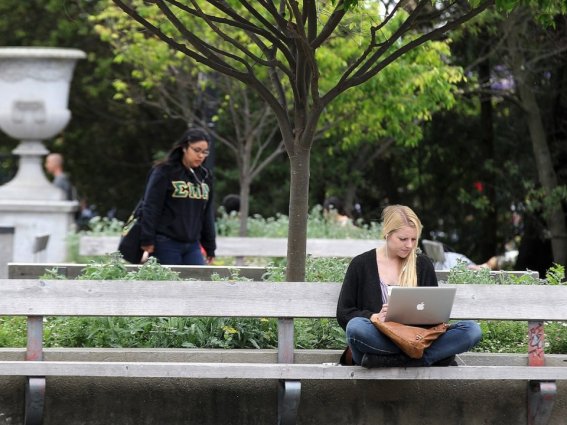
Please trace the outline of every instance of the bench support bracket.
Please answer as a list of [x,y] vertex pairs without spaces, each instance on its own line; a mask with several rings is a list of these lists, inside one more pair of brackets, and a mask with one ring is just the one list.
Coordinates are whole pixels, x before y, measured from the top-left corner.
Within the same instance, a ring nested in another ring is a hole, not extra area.
[[[43,422],[43,417],[45,401],[46,383],[45,377],[27,377],[25,389],[25,402],[24,425],[41,425]],[[26,360],[31,361],[43,361],[43,316],[28,316],[27,321],[27,341]]]
[[25,394],[25,408],[24,425],[41,425],[43,422],[43,417],[45,397],[46,381],[45,377],[28,377],[26,381]]
[[528,425],[544,425],[548,424],[556,397],[557,390],[555,381],[529,381],[528,386]]
[[297,416],[300,402],[301,382],[293,380],[280,380],[278,387],[278,425],[295,425],[297,422]]
[[[278,425],[295,425],[297,422],[297,416],[300,402],[301,382],[297,380],[280,380],[278,383]],[[294,322],[293,318],[278,318],[278,363],[294,363]]]

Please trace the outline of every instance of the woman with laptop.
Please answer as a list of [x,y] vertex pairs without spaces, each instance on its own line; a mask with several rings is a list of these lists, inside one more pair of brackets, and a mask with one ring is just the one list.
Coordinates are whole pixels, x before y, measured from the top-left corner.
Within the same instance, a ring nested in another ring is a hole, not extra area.
[[385,321],[388,310],[389,292],[394,286],[409,287],[429,287],[438,286],[436,275],[431,260],[417,250],[418,242],[422,229],[422,224],[413,210],[406,206],[394,205],[385,208],[382,215],[382,231],[385,243],[377,248],[359,255],[352,259],[345,276],[337,305],[337,319],[340,325],[346,332],[346,339],[352,353],[353,363],[369,368],[378,367],[411,367],[436,365],[445,366],[455,364],[455,355],[469,350],[479,342],[482,335],[480,327],[475,321],[461,321],[450,325],[447,331],[438,338],[425,350],[422,359],[413,359],[404,354],[391,340],[377,329],[374,324],[378,321]]

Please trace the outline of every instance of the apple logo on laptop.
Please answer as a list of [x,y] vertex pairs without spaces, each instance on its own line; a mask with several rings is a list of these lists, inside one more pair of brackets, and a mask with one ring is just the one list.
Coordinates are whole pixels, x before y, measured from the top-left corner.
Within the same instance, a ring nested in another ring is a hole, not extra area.
[[424,302],[419,302],[421,303],[417,304],[416,308],[419,312],[420,311],[424,310],[425,306]]

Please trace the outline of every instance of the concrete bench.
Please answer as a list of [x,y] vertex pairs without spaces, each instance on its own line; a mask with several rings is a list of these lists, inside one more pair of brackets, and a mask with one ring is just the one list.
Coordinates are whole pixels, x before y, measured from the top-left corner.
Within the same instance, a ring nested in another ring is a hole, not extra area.
[[[294,318],[334,318],[340,283],[273,282],[141,281],[23,280],[0,280],[0,316],[26,316],[28,321],[28,339],[25,359],[0,361],[0,376],[26,376],[25,425],[41,423],[45,404],[46,378],[63,376],[90,377],[186,379],[274,381],[278,383],[278,424],[295,424],[299,408],[302,381],[319,380],[333,381],[374,380],[389,381],[412,380],[425,381],[488,380],[525,381],[528,389],[527,424],[539,425],[548,423],[556,397],[556,380],[567,381],[567,367],[546,365],[544,355],[544,321],[561,321],[567,319],[567,286],[518,285],[458,285],[452,319],[499,320],[528,321],[529,348],[525,365],[492,365],[416,368],[366,369],[356,366],[298,363],[294,351]],[[277,362],[257,363],[251,357],[249,361],[178,362],[118,361],[43,361],[43,319],[48,316],[234,317],[278,318],[278,339]]]
[[[287,257],[287,238],[246,237],[216,237],[217,249],[215,253],[217,257]],[[377,247],[383,242],[370,239],[320,239],[312,238],[307,240],[307,254],[316,257],[352,257],[366,251]],[[82,235],[79,239],[79,255],[86,256],[99,256],[118,251],[119,236],[94,236]]]

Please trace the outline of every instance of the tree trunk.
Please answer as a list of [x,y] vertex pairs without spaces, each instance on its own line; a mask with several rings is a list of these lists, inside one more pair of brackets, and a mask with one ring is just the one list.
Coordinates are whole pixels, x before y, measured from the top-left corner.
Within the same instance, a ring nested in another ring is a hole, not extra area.
[[250,188],[250,183],[249,179],[241,178],[240,181],[240,209],[239,213],[240,221],[239,232],[239,236],[244,237],[248,235],[247,228],[247,223],[249,215]]
[[287,266],[286,275],[287,281],[304,281],[305,275],[308,204],[310,169],[310,148],[297,148],[292,156],[290,154],[290,194],[289,217],[288,245],[287,250]]
[[[535,95],[530,86],[523,82],[519,82],[518,86],[520,92],[522,104],[526,112],[529,130],[540,183],[548,196],[554,189],[558,187],[558,180],[554,169],[545,131],[542,121],[539,107],[536,100]],[[551,233],[553,257],[555,262],[563,265],[567,265],[567,228],[565,224],[565,214],[560,204],[546,215],[546,222]]]
[[[498,213],[495,192],[495,178],[492,168],[482,168],[485,194],[494,210],[489,212],[482,221],[482,232],[483,236],[479,244],[479,250],[481,263],[485,261],[496,254],[496,244],[497,222]],[[489,90],[481,90],[481,93],[487,93],[480,95],[480,107],[481,111],[480,118],[481,149],[485,158],[490,159],[495,159],[493,123],[493,116],[492,97]],[[490,63],[488,58],[479,64],[479,78],[482,89],[490,85]],[[488,37],[484,31],[480,38],[484,45],[488,44]],[[485,54],[481,51],[479,57]]]
[[[511,25],[509,40],[509,50],[512,60],[512,65],[521,104],[525,112],[540,183],[547,196],[558,186],[558,180],[554,169],[540,110],[533,88],[528,71],[525,67],[525,59],[523,51],[524,45],[522,35],[526,35],[527,27],[525,18],[520,25]],[[555,262],[563,265],[567,265],[567,228],[565,222],[565,214],[560,204],[544,215],[552,238],[552,249]]]

